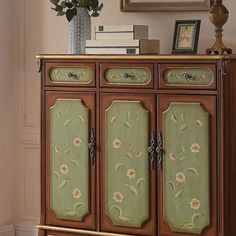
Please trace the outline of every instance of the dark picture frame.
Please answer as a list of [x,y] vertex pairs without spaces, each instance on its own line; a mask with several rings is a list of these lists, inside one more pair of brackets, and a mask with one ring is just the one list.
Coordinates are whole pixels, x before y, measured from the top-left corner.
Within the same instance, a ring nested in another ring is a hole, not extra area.
[[173,39],[172,54],[197,54],[198,45],[200,29],[201,24],[201,20],[176,20],[175,25],[174,35]]

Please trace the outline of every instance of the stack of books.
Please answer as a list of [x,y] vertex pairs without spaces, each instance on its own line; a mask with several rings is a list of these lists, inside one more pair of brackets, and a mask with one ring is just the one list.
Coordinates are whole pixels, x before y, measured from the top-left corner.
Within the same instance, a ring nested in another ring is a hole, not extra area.
[[86,40],[86,54],[158,54],[160,51],[160,40],[153,40],[149,39],[148,25],[125,25],[123,26],[96,26],[95,31],[95,40]]

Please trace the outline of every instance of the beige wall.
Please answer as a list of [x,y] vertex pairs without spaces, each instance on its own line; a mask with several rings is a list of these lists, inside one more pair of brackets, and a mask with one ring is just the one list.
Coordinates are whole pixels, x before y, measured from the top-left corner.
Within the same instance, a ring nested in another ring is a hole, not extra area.
[[[40,104],[40,76],[37,72],[37,67],[35,61],[36,54],[43,53],[67,53],[67,31],[68,25],[65,18],[56,17],[56,14],[50,9],[51,5],[49,0],[1,0],[0,17],[0,72],[1,70],[0,103],[1,112],[0,121],[0,129],[2,134],[0,138],[1,158],[0,173],[1,185],[0,202],[2,203],[0,214],[0,225],[7,224],[13,221],[13,211],[15,219],[17,235],[28,236],[33,236],[33,228],[28,226],[34,226],[38,222],[39,214],[39,130]],[[199,46],[199,53],[204,53],[205,49],[213,44],[214,34],[213,28],[208,20],[207,12],[165,12],[143,13],[122,13],[119,9],[119,0],[103,0],[104,6],[101,16],[93,20],[93,25],[111,24],[148,24],[150,27],[150,38],[157,38],[161,40],[161,53],[170,53],[174,27],[174,23],[176,19],[202,19],[202,24]],[[236,51],[236,32],[235,28],[236,16],[233,11],[236,7],[236,0],[223,1],[232,12],[224,31],[225,37],[225,43]],[[16,129],[14,129],[13,120],[15,116]],[[13,19],[15,19],[15,27],[13,31]],[[15,61],[14,72],[11,65]],[[17,150],[17,154],[12,153],[14,149]],[[11,46],[15,44],[15,51]],[[14,109],[14,104],[19,108]],[[14,167],[16,170],[16,174],[14,174]],[[14,94],[14,87],[17,89]]]
[[[161,40],[161,53],[165,54],[170,53],[172,44],[173,33],[175,20],[180,19],[202,19],[202,25],[200,34],[199,49],[199,53],[205,53],[205,48],[212,46],[214,38],[214,29],[209,21],[207,12],[162,12],[140,13],[133,13],[125,12],[127,13],[120,12],[120,0],[103,0],[104,8],[99,18],[93,18],[93,25],[100,25],[107,24],[105,25],[126,24],[148,24],[150,28],[150,38],[157,38]],[[56,14],[50,8],[50,2],[46,0],[42,0],[36,5],[39,7],[40,11],[35,12],[33,24],[37,22],[37,25],[40,25],[40,31],[33,36],[39,38],[42,40],[38,48],[41,48],[41,52],[51,53],[56,52],[67,53],[67,39],[66,35],[67,31],[67,26],[65,18],[56,17]],[[232,0],[225,0],[224,2],[228,9],[232,9],[229,20],[224,29],[225,41],[232,48],[236,51],[236,40],[234,40],[236,33],[235,25],[236,19],[236,15],[233,11],[236,7],[236,1]],[[35,0],[32,0],[32,6]],[[41,19],[40,23],[37,21]]]
[[15,136],[13,133],[14,122],[13,118],[14,106],[14,93],[15,95],[14,86],[14,67],[13,46],[14,48],[13,34],[14,30],[13,19],[9,14],[9,12],[12,12],[13,7],[13,3],[8,0],[1,0],[0,17],[0,86],[0,108],[1,112],[0,119],[0,133],[1,131],[0,140],[0,182],[1,180],[0,189],[0,200],[1,204],[0,217],[0,225],[9,224],[13,221],[13,207],[14,189],[13,185],[14,181],[14,164],[13,160],[14,156],[12,151],[14,147],[15,141]]

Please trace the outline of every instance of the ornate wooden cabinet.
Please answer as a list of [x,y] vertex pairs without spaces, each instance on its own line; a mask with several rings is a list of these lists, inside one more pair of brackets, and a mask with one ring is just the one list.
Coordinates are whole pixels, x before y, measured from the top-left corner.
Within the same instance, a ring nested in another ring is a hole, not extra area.
[[115,236],[121,235],[160,236],[236,236],[236,193],[235,189],[236,167],[236,122],[236,62],[233,56],[88,56],[38,55],[40,70],[42,74],[41,93],[41,128],[41,222],[38,227],[40,236],[84,236],[88,235]]

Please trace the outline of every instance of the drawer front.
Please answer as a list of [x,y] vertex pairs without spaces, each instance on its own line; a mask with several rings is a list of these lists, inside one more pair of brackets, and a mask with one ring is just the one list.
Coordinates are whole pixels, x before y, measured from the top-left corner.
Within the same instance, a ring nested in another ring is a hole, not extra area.
[[153,65],[151,64],[130,64],[126,63],[128,64],[101,64],[100,86],[105,87],[130,87],[149,88],[153,88]]
[[71,86],[90,87],[94,87],[95,85],[95,64],[91,63],[87,64],[73,63],[65,64],[58,63],[54,64],[47,64],[46,69],[47,76],[46,77],[46,85],[49,86]]
[[214,65],[195,65],[197,64],[192,65],[188,64],[189,65],[172,65],[168,64],[170,65],[160,65],[160,76],[159,87],[162,88],[178,88],[201,89],[216,89],[216,75],[215,70],[216,72],[216,66]]

